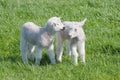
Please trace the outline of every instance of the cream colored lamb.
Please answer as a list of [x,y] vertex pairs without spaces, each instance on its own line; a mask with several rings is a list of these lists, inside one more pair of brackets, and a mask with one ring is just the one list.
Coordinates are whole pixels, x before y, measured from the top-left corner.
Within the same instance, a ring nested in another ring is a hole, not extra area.
[[64,29],[64,26],[61,21],[60,18],[56,17],[53,17],[49,19],[46,23],[45,27],[42,28],[32,22],[26,22],[22,27],[21,31],[20,44],[20,48],[22,59],[22,61],[26,64],[28,64],[28,60],[27,56],[29,56],[31,60],[34,60],[34,50],[36,47],[36,57],[35,64],[39,65],[42,58],[42,49],[45,48],[46,48],[51,62],[51,64],[55,64],[56,62],[54,54],[54,47],[53,43],[54,35],[57,34],[55,33]]
[[82,62],[85,63],[85,34],[82,27],[85,23],[86,21],[86,19],[82,20],[84,21],[79,22],[75,22],[67,21],[63,22],[64,26],[65,26],[65,30],[63,31],[61,31],[57,33],[56,48],[56,53],[57,61],[62,62],[63,47],[63,43],[66,39],[67,40],[66,45],[67,43],[66,49],[66,53],[72,56],[73,63],[76,65],[78,64],[78,54],[77,50],[79,51],[81,59]]

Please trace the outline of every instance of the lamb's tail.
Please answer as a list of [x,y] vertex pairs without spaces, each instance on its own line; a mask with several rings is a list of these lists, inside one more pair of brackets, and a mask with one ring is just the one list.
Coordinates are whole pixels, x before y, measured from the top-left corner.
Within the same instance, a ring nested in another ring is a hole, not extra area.
[[26,52],[27,44],[26,40],[25,40],[23,35],[22,34],[21,32],[20,41],[20,52],[22,57],[22,61],[26,64],[28,64],[27,53]]
[[84,19],[84,20],[80,22],[80,26],[83,26],[87,20],[87,18]]

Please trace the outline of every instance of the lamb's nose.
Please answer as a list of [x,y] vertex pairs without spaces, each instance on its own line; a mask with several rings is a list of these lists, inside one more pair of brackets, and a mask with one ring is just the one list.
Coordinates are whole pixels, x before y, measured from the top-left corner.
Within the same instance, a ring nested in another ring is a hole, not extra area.
[[62,30],[65,30],[65,28],[64,26]]

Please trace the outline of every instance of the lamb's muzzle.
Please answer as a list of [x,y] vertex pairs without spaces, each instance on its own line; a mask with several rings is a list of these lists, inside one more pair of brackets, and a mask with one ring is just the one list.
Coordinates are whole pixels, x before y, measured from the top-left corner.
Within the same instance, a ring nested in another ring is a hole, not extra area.
[[64,26],[63,29],[60,30],[63,31],[65,30],[65,28]]

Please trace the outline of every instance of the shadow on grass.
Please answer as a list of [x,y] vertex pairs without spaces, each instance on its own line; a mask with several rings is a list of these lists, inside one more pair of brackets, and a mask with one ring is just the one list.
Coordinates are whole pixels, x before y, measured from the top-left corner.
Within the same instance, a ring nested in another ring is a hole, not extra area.
[[101,46],[99,50],[100,50],[101,53],[105,53],[113,55],[120,54],[120,47],[118,45],[118,47],[108,44],[106,45]]
[[48,56],[47,55],[43,55],[42,59],[40,63],[40,65],[44,66],[45,65],[50,65],[50,60]]
[[5,57],[7,56],[2,57],[4,56],[0,57],[0,62],[5,61],[17,63],[20,59],[20,57],[16,55],[11,55],[9,56]]
[[[21,57],[22,56],[14,55],[10,55],[6,57],[4,56],[5,57],[1,56],[0,58],[0,62],[4,61],[5,62],[17,63],[21,63],[22,64],[23,63]],[[40,62],[40,66],[50,65],[50,61],[48,56],[47,55],[43,55],[42,58],[42,60]],[[35,65],[35,61],[36,60],[32,61],[28,59],[29,65]]]

